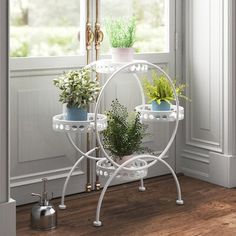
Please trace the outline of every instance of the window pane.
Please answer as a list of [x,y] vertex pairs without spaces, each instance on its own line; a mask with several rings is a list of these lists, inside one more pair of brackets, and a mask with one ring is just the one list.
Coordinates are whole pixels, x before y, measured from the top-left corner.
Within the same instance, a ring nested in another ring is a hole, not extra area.
[[114,18],[122,16],[127,17],[135,16],[137,25],[136,34],[136,41],[134,45],[135,51],[138,53],[165,52],[169,52],[169,33],[168,35],[169,27],[169,0],[150,0],[146,1],[140,0],[131,0],[127,1],[117,0],[101,0],[101,22],[103,26],[104,37],[104,41],[101,48],[102,53],[109,53],[109,45],[104,25],[104,20],[108,18]]
[[47,1],[43,0],[10,0],[10,56],[13,57],[48,56],[79,55],[79,43],[77,35],[79,31],[80,21],[80,1],[76,0],[70,0],[69,2],[66,0],[51,0]]

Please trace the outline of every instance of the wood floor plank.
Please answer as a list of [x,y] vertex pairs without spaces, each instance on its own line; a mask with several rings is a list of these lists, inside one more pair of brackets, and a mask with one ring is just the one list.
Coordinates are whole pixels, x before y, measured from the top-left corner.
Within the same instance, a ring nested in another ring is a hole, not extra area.
[[[81,236],[114,236],[118,235],[133,236],[165,236],[169,235],[182,236],[196,236],[200,235],[215,236],[236,236],[236,189],[228,189],[205,182],[184,176],[180,176],[179,178],[185,203],[182,207],[175,204],[176,192],[174,181],[170,176],[165,176],[146,180],[145,183],[147,190],[144,192],[138,192],[138,182],[117,186],[110,188],[105,196],[101,211],[101,219],[104,225],[99,228],[91,226],[94,219],[98,199],[100,192],[84,193],[66,197],[67,210],[58,210],[58,225],[57,229],[51,231],[41,232],[34,231],[30,229],[29,224],[30,210],[32,205],[17,207],[17,235],[20,236]],[[53,201],[56,206],[59,204],[60,199],[56,199]]]

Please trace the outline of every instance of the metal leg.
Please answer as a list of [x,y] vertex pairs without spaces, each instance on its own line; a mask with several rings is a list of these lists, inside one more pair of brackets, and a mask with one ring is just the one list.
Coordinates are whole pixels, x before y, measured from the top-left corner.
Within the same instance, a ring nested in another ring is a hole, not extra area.
[[60,209],[66,209],[66,205],[64,203],[65,194],[68,183],[71,176],[76,167],[77,167],[84,158],[84,156],[80,157],[82,158],[79,158],[73,166],[69,173],[68,174],[63,187],[62,195],[61,200],[61,204],[59,206]]
[[[101,184],[99,180],[99,177],[96,173],[96,177],[95,186],[94,186],[96,191],[99,191],[101,187]],[[100,156],[100,152],[99,149],[96,149],[96,157],[99,157]],[[96,138],[96,146],[99,146],[99,144]]]
[[139,190],[140,191],[142,192],[146,190],[145,186],[144,188],[144,183],[143,179],[144,178],[140,179],[140,183]]
[[101,187],[101,184],[99,180],[97,175],[96,174],[96,179],[95,186],[94,186],[96,191],[99,191]]
[[176,200],[176,204],[178,205],[182,205],[184,204],[184,200],[183,202],[181,195],[181,190],[179,182],[177,177],[174,171],[171,167],[167,162],[160,158],[158,158],[158,160],[168,167],[168,168],[171,172],[174,178],[176,184],[178,199]]
[[96,212],[96,219],[93,223],[94,226],[98,227],[102,225],[102,222],[100,220],[100,212],[103,199],[106,191],[111,182],[121,169],[123,168],[124,164],[121,165],[123,166],[119,166],[109,178],[104,186],[99,198],[99,199]]

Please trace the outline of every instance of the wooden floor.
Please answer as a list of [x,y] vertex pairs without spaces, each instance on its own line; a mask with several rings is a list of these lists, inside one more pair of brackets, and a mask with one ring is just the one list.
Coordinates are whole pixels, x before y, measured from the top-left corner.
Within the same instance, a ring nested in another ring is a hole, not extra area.
[[[96,205],[100,192],[85,193],[71,196],[67,198],[67,210],[58,210],[58,228],[54,230],[45,232],[39,232],[30,230],[29,223],[29,213],[32,205],[21,206],[17,208],[17,236],[27,235],[54,236],[78,236],[82,235],[95,236],[116,236],[114,235],[137,236],[151,235],[160,236],[164,235],[187,236],[194,236],[198,235],[211,236],[231,236],[236,235],[236,189],[228,189],[180,175],[179,179],[182,189],[185,205],[179,207],[175,203],[176,193],[173,179],[169,176],[166,176],[147,180],[146,179],[145,184],[148,189],[144,192],[138,192],[138,182],[109,188],[104,200],[101,213],[102,227],[98,228],[91,226],[95,216]],[[58,206],[59,199],[57,199],[53,202]]]

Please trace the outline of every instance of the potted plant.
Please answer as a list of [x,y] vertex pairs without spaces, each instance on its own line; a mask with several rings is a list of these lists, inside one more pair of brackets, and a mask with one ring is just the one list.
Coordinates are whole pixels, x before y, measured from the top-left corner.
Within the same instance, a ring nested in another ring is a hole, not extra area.
[[90,76],[91,72],[90,70],[83,68],[81,69],[67,72],[66,74],[65,72],[58,78],[53,80],[54,85],[59,88],[61,92],[59,96],[59,101],[66,104],[64,114],[64,119],[69,120],[82,121],[87,120],[87,111],[90,103],[95,102],[99,91],[100,90],[98,81],[93,81]]
[[142,147],[142,140],[145,135],[146,129],[148,127],[140,122],[140,114],[135,112],[128,113],[127,108],[120,104],[117,99],[112,102],[111,106],[111,110],[107,112],[108,125],[106,130],[103,133],[103,138],[104,148],[110,151],[113,158],[117,163],[121,164],[131,158],[135,152],[141,152],[147,150],[147,148]]
[[135,41],[136,25],[135,18],[133,17],[128,19],[127,18],[123,18],[111,19],[105,21],[105,25],[110,44],[112,48],[111,47],[112,60],[115,62],[129,62],[133,60],[133,56],[134,50],[132,47]]
[[[163,75],[158,75],[157,72],[153,71],[152,74],[152,82],[150,82],[146,79],[144,79],[144,90],[147,96],[150,100],[152,106],[152,110],[157,111],[166,111],[170,110],[171,104],[171,102],[175,100],[175,98],[173,90],[171,85],[168,79]],[[178,97],[181,98],[188,100],[188,98],[182,94],[186,86],[186,84],[179,84],[178,85],[176,81],[172,82],[174,83],[175,89]]]

